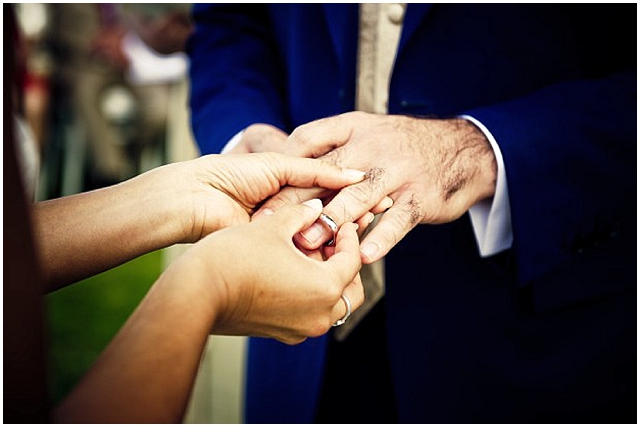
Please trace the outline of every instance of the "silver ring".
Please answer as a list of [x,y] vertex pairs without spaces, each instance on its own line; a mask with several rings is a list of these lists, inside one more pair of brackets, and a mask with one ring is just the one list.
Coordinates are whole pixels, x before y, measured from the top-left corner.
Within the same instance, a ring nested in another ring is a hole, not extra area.
[[341,297],[345,303],[347,311],[343,318],[337,321],[333,324],[334,327],[343,325],[351,314],[351,304],[349,300],[346,296],[346,295],[342,294]]
[[333,235],[333,237],[324,245],[328,246],[332,246],[335,244],[335,240],[338,230],[338,226],[336,222],[330,217],[327,215],[323,213],[321,213],[319,217],[320,220],[332,231]]

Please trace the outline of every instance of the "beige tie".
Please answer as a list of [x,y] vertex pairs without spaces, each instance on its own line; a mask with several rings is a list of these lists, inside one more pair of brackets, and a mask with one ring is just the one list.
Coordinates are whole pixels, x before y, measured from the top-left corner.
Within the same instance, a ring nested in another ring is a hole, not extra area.
[[[357,110],[373,113],[386,114],[387,109],[390,78],[400,36],[406,8],[406,4],[388,4],[362,3],[360,7],[360,16],[357,81],[356,106]],[[365,303],[355,311],[344,325],[334,329],[334,336],[339,341],[344,340],[349,334],[383,296],[385,291],[384,274],[384,258],[372,264],[362,266],[361,275],[365,292]],[[379,220],[377,216],[373,223],[369,226],[369,230],[373,228]]]

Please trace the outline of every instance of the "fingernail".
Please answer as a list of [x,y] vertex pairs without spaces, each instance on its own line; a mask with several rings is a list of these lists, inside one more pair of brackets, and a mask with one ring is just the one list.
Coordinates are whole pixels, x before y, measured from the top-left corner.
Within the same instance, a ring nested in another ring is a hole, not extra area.
[[321,200],[316,198],[317,199],[306,200],[308,201],[303,202],[303,204],[311,208],[315,211],[321,212],[323,206]]
[[379,251],[379,247],[376,243],[372,242],[366,242],[361,248],[361,252],[367,259],[371,260],[375,259]]
[[361,171],[353,169],[349,169],[345,168],[346,169],[342,169],[343,174],[346,176],[355,180],[362,180],[364,177],[366,173],[363,171]]
[[366,215],[366,221],[369,225],[374,220],[375,216],[373,213],[369,212]]
[[387,196],[383,200],[381,204],[382,209],[386,210],[386,209],[390,208],[393,204],[393,199]]
[[300,232],[301,236],[310,244],[313,246],[323,243],[324,236],[327,231],[324,226],[318,223],[314,223],[307,229]]

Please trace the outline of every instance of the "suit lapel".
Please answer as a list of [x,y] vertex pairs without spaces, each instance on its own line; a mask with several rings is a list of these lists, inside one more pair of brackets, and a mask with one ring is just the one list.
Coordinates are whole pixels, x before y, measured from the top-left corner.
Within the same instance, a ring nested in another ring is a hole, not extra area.
[[355,65],[357,54],[358,26],[359,26],[358,13],[359,8],[358,4],[345,4],[330,3],[322,5],[323,7],[336,56],[344,79],[351,73],[348,72],[355,69]]
[[402,33],[400,38],[398,51],[401,52],[415,31],[420,25],[422,21],[433,6],[432,4],[410,3],[407,7]]
[[[350,86],[355,84],[355,72],[356,68],[359,22],[359,4],[343,4],[329,3],[322,5],[335,54],[339,65],[343,84]],[[432,4],[423,4],[409,3],[407,7],[407,11],[399,44],[400,53],[432,7]]]

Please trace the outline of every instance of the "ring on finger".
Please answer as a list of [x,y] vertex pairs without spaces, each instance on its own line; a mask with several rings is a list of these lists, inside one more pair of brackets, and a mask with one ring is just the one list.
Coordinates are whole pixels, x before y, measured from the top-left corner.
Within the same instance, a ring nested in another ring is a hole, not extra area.
[[343,325],[347,320],[351,313],[351,305],[350,300],[345,296],[347,295],[342,294],[341,297],[344,302],[345,302],[346,308],[346,314],[340,320],[336,321],[333,325],[334,327]]
[[338,230],[338,226],[336,222],[330,217],[327,215],[323,213],[321,213],[319,217],[320,220],[330,229],[333,234],[332,238],[324,245],[328,246],[332,246],[335,244],[335,240]]

